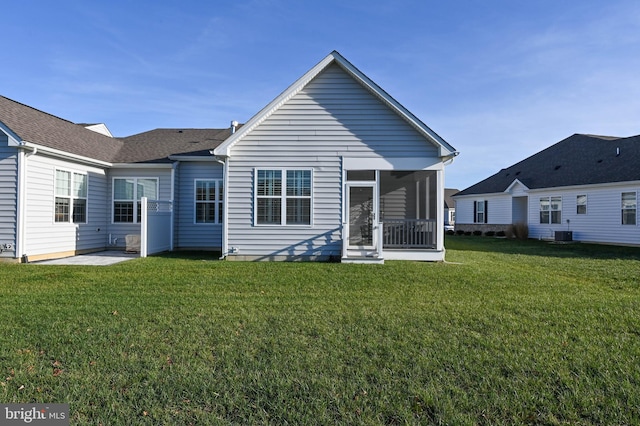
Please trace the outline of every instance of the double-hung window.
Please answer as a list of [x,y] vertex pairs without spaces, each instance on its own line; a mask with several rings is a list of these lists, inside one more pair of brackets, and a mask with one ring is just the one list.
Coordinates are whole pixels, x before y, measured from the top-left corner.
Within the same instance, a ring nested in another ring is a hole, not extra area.
[[312,176],[311,170],[273,170],[257,169],[255,176],[255,195],[256,203],[255,224],[260,225],[311,225],[311,210]]
[[540,197],[540,223],[543,224],[547,223],[554,224],[558,224],[562,223],[562,197],[558,196],[553,197]]
[[223,180],[207,180],[195,179],[195,223],[217,224],[222,223],[223,215]]
[[158,197],[158,178],[114,178],[113,183],[113,223],[139,223],[141,220],[141,198],[144,197],[155,201]]
[[621,196],[622,208],[622,225],[636,225],[637,209],[637,196],[636,192],[623,192]]
[[487,211],[488,209],[488,203],[485,199],[484,201],[474,201],[474,223],[488,223]]
[[576,202],[576,214],[580,215],[583,214],[587,214],[587,195],[577,195]]
[[55,191],[54,222],[59,223],[87,223],[87,188],[88,182],[86,174],[62,170],[56,170]]

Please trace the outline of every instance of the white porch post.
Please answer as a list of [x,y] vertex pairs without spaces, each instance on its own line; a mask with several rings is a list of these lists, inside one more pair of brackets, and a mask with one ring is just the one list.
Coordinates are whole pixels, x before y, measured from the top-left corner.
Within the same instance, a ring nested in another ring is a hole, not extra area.
[[148,201],[147,197],[141,197],[141,234],[140,257],[147,257],[148,243],[148,216],[147,218],[148,210],[147,201]]
[[436,201],[437,205],[436,212],[436,247],[439,252],[444,250],[444,179],[444,168],[442,167],[436,171],[436,178],[437,194]]

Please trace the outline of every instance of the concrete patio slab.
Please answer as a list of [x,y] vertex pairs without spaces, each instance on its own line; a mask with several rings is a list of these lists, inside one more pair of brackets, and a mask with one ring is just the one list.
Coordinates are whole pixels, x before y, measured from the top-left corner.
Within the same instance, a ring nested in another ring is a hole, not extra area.
[[131,254],[120,251],[109,250],[105,251],[80,255],[63,258],[33,262],[34,264],[49,265],[82,265],[105,266],[118,263],[139,257],[139,254],[135,253]]

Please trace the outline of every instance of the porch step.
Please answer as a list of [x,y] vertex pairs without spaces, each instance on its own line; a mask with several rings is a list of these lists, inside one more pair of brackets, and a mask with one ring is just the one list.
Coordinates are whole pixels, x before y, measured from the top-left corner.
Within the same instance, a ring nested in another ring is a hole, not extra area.
[[384,264],[384,258],[379,257],[365,256],[350,256],[341,258],[341,263],[364,264]]

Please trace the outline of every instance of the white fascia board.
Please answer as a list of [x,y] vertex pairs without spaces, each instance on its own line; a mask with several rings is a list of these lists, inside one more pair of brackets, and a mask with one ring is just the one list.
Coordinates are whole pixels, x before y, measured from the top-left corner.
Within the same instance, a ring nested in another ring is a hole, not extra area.
[[610,182],[590,184],[576,185],[561,186],[555,187],[550,187],[531,189],[529,192],[533,194],[538,193],[546,193],[554,191],[586,191],[590,189],[597,189],[616,188],[627,187],[640,186],[640,181],[622,181],[618,182]]
[[314,67],[297,80],[255,115],[219,146],[214,149],[214,156],[229,157],[231,149],[236,143],[269,117],[285,103],[299,92],[315,77],[330,64],[334,61],[334,55],[330,54]]
[[519,184],[520,185],[525,188],[525,191],[529,191],[530,189],[518,179],[515,179],[503,192],[507,193],[511,191],[515,186]]
[[445,157],[455,156],[459,153],[454,148],[407,109],[385,91],[368,77],[354,66],[337,52],[331,53],[335,57],[335,61],[347,72],[364,86],[384,103],[398,114],[427,139],[439,148],[439,157]]
[[112,163],[107,162],[83,156],[52,148],[29,142],[23,140],[19,145],[19,147],[30,149],[32,150],[35,149],[39,152],[45,153],[52,156],[64,159],[102,167],[111,167]]
[[170,155],[168,158],[173,161],[178,161],[201,162],[216,162],[219,160],[217,159],[213,155],[211,156],[180,156]]
[[110,166],[115,169],[170,169],[173,167],[173,163],[115,163]]
[[292,84],[283,92],[255,115],[236,132],[214,150],[214,156],[229,157],[232,147],[240,140],[275,112],[285,103],[299,92],[321,72],[334,62],[365,87],[372,93],[404,119],[422,135],[439,149],[439,156],[443,158],[455,156],[459,153],[438,135],[354,66],[337,52],[333,51],[315,66]]

